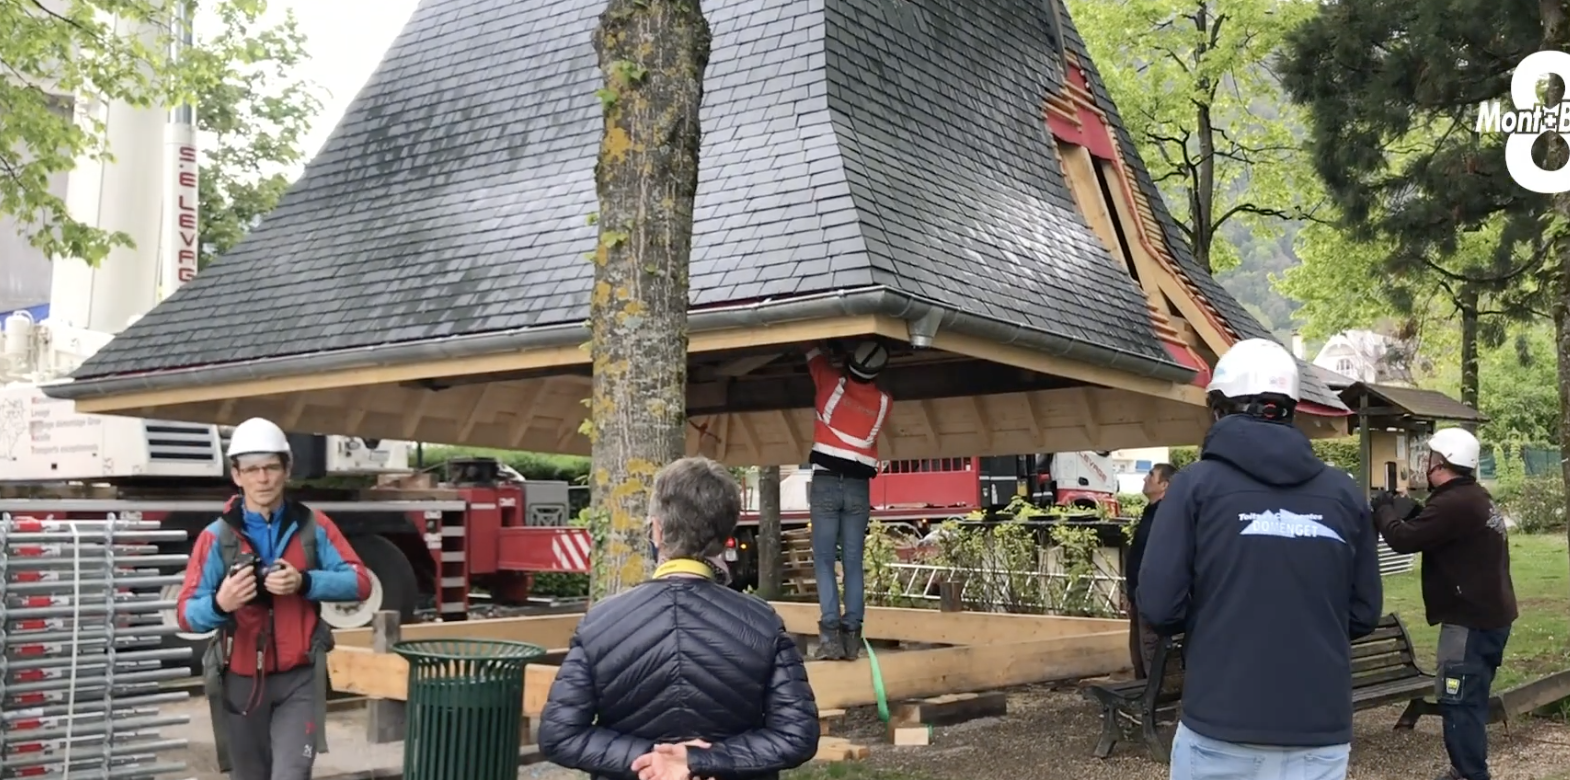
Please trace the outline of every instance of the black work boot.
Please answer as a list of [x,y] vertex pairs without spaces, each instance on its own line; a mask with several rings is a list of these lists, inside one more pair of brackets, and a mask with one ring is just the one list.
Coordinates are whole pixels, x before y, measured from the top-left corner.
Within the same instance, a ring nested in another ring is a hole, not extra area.
[[815,660],[844,660],[843,645],[839,626],[828,626],[820,624],[819,645],[814,656]]
[[862,633],[859,626],[842,626],[839,633],[842,650],[842,660],[852,661],[858,659],[863,645]]

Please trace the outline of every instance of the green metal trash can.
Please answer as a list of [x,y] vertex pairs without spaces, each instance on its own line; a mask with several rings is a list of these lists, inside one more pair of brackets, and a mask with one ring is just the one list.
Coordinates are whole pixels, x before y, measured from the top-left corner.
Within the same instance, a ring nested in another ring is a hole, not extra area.
[[403,780],[517,780],[525,665],[545,655],[545,648],[519,642],[492,640],[426,640],[395,643],[391,650],[406,659],[409,665]]

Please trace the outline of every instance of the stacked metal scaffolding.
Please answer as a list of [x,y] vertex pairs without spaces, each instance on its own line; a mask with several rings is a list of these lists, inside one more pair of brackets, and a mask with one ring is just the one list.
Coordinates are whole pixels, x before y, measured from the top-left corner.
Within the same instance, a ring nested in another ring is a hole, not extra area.
[[184,749],[185,739],[162,739],[157,729],[187,723],[187,716],[161,716],[159,705],[185,700],[189,693],[163,691],[160,682],[188,676],[188,663],[165,669],[164,661],[190,659],[191,649],[159,649],[160,639],[178,629],[163,625],[158,612],[173,607],[173,602],[159,600],[161,587],[181,582],[182,575],[159,572],[183,570],[188,556],[159,554],[156,543],[184,541],[183,531],[160,531],[157,523],[123,519],[77,520],[38,519],[3,512],[0,516],[0,779],[25,778],[32,780],[133,780],[186,770],[185,764],[159,760],[158,752]]

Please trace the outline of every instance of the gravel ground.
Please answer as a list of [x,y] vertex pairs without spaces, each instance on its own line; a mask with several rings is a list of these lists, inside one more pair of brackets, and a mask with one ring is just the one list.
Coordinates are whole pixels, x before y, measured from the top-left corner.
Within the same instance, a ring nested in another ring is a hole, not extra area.
[[[861,709],[848,714],[844,735],[871,748],[869,768],[908,772],[937,780],[966,780],[977,777],[1038,778],[1045,780],[1090,780],[1097,778],[1156,780],[1167,777],[1167,766],[1153,763],[1138,744],[1121,743],[1105,762],[1090,755],[1100,734],[1099,711],[1075,691],[1036,686],[1010,691],[1008,716],[937,728],[932,746],[897,748],[882,744],[882,729],[873,710]],[[1446,767],[1438,718],[1424,718],[1413,732],[1398,732],[1391,729],[1402,709],[1396,706],[1359,713],[1349,780],[1428,780]],[[1570,726],[1535,719],[1507,730],[1502,726],[1491,729],[1492,771],[1499,780],[1550,780],[1570,766]]]
[[[897,748],[884,744],[883,729],[873,708],[853,709],[835,733],[871,747],[872,756],[855,769],[881,770],[878,775],[907,774],[932,780],[971,780],[975,778],[1039,778],[1043,780],[1163,780],[1168,769],[1149,760],[1137,744],[1121,743],[1110,758],[1101,762],[1090,755],[1100,730],[1098,711],[1076,692],[1044,685],[1010,690],[1008,715],[937,729],[932,746]],[[1445,768],[1438,718],[1425,718],[1414,732],[1396,732],[1391,727],[1400,713],[1399,705],[1358,714],[1350,780],[1428,780]],[[1491,731],[1494,776],[1502,780],[1555,780],[1570,767],[1570,725],[1537,719],[1507,729],[1500,725]],[[395,772],[401,761],[402,744],[374,745],[366,743],[364,709],[330,713],[328,730],[331,752],[318,758],[315,774],[320,779],[335,774],[373,770]],[[190,739],[191,748],[167,758],[187,761],[196,780],[224,780],[215,763],[205,702],[194,700],[165,710],[192,716],[189,726],[164,730],[167,737]],[[583,780],[584,774],[545,763],[520,767],[519,780]]]

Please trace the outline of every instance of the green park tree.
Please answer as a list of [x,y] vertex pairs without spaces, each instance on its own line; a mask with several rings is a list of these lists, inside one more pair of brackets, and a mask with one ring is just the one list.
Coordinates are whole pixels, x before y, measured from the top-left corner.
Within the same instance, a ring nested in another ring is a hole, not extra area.
[[[1360,241],[1376,241],[1391,251],[1371,259],[1382,277],[1403,284],[1448,284],[1463,302],[1488,293],[1510,307],[1551,310],[1555,324],[1560,416],[1558,434],[1566,476],[1570,476],[1570,308],[1566,307],[1565,263],[1570,197],[1541,195],[1517,186],[1505,168],[1502,136],[1475,132],[1478,107],[1485,100],[1509,100],[1510,79],[1519,61],[1536,50],[1566,48],[1566,6],[1564,0],[1431,0],[1417,4],[1388,0],[1337,0],[1315,5],[1315,17],[1292,33],[1280,68],[1291,98],[1310,109],[1313,162],[1350,233]],[[1557,168],[1570,156],[1562,142],[1551,136],[1536,147],[1544,168]],[[1494,245],[1486,251],[1466,251],[1466,236],[1494,231]],[[1543,91],[1546,104],[1558,104],[1566,93],[1557,78]]]
[[[57,9],[27,0],[0,0],[0,62],[8,73],[0,82],[0,211],[18,216],[34,246],[55,257],[76,257],[96,264],[114,247],[132,245],[129,235],[107,232],[71,217],[63,200],[48,191],[50,176],[72,169],[80,159],[113,159],[101,121],[72,111],[73,100],[123,101],[141,107],[196,104],[199,129],[205,133],[200,170],[201,263],[231,246],[259,216],[270,210],[289,183],[282,169],[303,156],[299,143],[319,105],[307,86],[288,74],[304,57],[304,42],[291,16],[275,27],[261,26],[267,0],[217,0],[200,4],[199,13],[217,20],[217,32],[173,60],[169,54],[174,36],[183,35],[196,3],[179,6],[156,0],[78,0]],[[139,37],[127,34],[136,27],[147,31]]]
[[[177,65],[169,56],[174,31],[172,10],[159,0],[81,0],[67,4],[46,4],[20,0],[0,0],[0,62],[5,72],[0,81],[0,211],[16,216],[33,245],[53,257],[77,257],[96,264],[115,246],[129,246],[132,240],[123,233],[108,233],[71,217],[63,200],[49,192],[50,176],[72,169],[79,159],[112,159],[101,120],[73,110],[81,98],[125,102],[138,106],[174,105],[190,89],[189,70]],[[148,31],[144,36],[126,34],[137,27]]]
[[315,85],[294,75],[297,67],[307,59],[306,42],[291,10],[280,23],[268,26],[261,22],[266,0],[222,0],[211,8],[217,34],[199,38],[191,55],[198,127],[202,134],[199,188],[199,267],[204,267],[234,246],[261,217],[271,211],[291,183],[292,168],[305,157],[302,141],[321,108]]
[[1225,271],[1239,262],[1234,246],[1220,238],[1223,227],[1235,221],[1261,239],[1278,234],[1290,220],[1309,218],[1318,204],[1317,183],[1300,150],[1298,110],[1284,100],[1270,64],[1289,32],[1312,12],[1312,4],[1277,0],[1068,0],[1073,19],[1137,146],[1200,263],[1211,272]]

